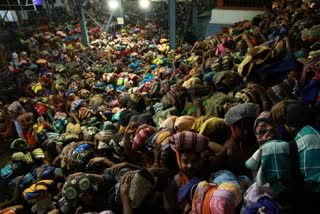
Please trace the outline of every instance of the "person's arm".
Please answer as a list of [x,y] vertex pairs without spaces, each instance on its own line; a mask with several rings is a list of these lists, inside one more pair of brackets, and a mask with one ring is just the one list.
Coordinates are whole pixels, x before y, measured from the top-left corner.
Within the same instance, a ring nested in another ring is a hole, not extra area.
[[292,103],[303,103],[303,101],[299,100],[282,100],[275,104],[271,109],[270,114],[271,112],[271,117],[276,120],[279,121],[283,120],[283,118],[285,114],[287,106]]
[[179,210],[177,200],[177,192],[172,186],[168,185],[163,194],[164,194],[163,199],[164,197],[164,205],[166,212],[166,213],[171,214],[175,214]]
[[114,174],[116,174],[120,169],[125,168],[129,168],[133,170],[137,170],[141,168],[142,167],[128,162],[124,162],[116,164],[111,167],[113,175]]
[[209,149],[210,150],[212,155],[209,156],[208,160],[210,164],[210,166],[215,166],[220,164],[222,160],[226,157],[228,148],[226,146],[218,144],[218,143],[210,141],[208,145]]
[[124,150],[126,154],[126,155],[130,156],[133,152],[132,147],[132,143],[130,137],[131,135],[135,133],[137,128],[137,124],[134,122],[130,122],[127,127],[125,131],[124,138]]
[[60,161],[61,163],[61,159],[60,155],[59,155],[55,157],[51,164],[53,166],[59,166]]
[[155,144],[154,149],[154,161],[153,165],[149,168],[148,169],[150,172],[157,176],[165,177],[169,176],[169,170],[166,168],[162,167],[160,162],[161,150],[162,147],[161,144]]
[[196,113],[197,113],[196,117],[199,118],[202,116],[201,101],[201,99],[200,98],[196,98],[193,103],[194,103],[194,105],[196,109]]
[[250,38],[249,34],[245,33],[244,33],[242,37],[243,41],[244,39],[246,43],[248,47],[249,48],[253,48],[254,46],[251,41]]
[[14,211],[14,214],[17,210],[18,212],[24,209],[23,205],[14,205],[16,206],[12,206],[2,209],[1,211],[0,209],[0,214],[3,214],[9,212],[7,213],[12,213],[8,211]]
[[115,165],[115,163],[111,161],[107,158],[103,157],[95,157],[91,159],[90,160],[88,164],[89,167],[93,165],[94,164],[102,164],[107,167],[111,167]]
[[[129,197],[129,193],[130,185],[134,175],[134,173],[130,172],[126,174],[122,177],[122,178],[120,182],[120,190],[122,202],[123,208],[123,214],[132,214],[134,213],[130,203],[131,203]],[[141,191],[143,191],[142,189]]]
[[72,112],[70,112],[69,115],[74,119],[77,124],[80,124],[80,122],[76,115]]

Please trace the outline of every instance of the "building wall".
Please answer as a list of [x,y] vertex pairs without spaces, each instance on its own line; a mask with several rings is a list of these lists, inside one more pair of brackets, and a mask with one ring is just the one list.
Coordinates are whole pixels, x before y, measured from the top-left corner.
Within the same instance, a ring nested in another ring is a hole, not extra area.
[[265,11],[253,10],[235,10],[217,9],[213,9],[212,12],[211,17],[210,24],[230,24],[241,21],[246,20],[250,20],[255,16],[264,12]]

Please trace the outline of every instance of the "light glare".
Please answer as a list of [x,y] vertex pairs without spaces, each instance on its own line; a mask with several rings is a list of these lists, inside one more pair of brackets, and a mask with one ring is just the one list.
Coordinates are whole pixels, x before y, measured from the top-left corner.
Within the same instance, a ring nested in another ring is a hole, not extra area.
[[117,0],[110,0],[108,3],[109,7],[113,10],[117,9],[119,6],[119,4]]
[[140,0],[139,3],[140,7],[143,8],[148,8],[150,5],[150,1],[148,0]]

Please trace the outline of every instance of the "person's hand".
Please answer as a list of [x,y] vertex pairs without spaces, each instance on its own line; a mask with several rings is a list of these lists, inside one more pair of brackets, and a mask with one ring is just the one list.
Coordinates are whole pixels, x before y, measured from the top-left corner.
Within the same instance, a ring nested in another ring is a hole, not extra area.
[[193,102],[194,106],[199,107],[200,105],[200,98],[195,98]]
[[270,112],[271,116],[271,118],[277,121],[282,121],[285,113],[286,107],[285,101],[281,101],[277,103],[272,107],[272,108]]
[[144,125],[140,125],[136,130],[136,132],[140,132],[139,131],[145,128],[149,128],[153,131],[155,132],[158,130],[156,128],[152,126],[147,124],[142,124]]
[[78,172],[71,174],[66,178],[71,179],[72,179],[72,178],[80,176],[85,174],[87,173],[81,172]]
[[84,212],[83,208],[84,207],[80,206],[76,209],[75,214],[83,214]]
[[122,197],[128,197],[129,190],[131,185],[131,182],[135,174],[135,172],[131,171],[130,171],[126,173],[121,177],[120,182],[120,192]]
[[113,174],[117,173],[120,169],[127,167],[129,167],[129,164],[126,162],[121,162],[123,163],[119,163],[111,167],[112,171],[112,175]]
[[104,162],[105,158],[103,157],[95,157],[91,159],[90,160],[87,165],[89,167],[95,164],[102,164]]
[[258,95],[264,95],[266,93],[264,87],[263,87],[258,84],[250,82],[250,83],[247,84],[247,88],[249,91]]
[[135,133],[138,127],[138,126],[136,122],[130,122],[126,128],[125,133],[126,134],[130,135]]
[[189,203],[187,204],[186,204],[185,208],[184,206],[183,214],[186,214],[191,213],[192,209],[192,207]]

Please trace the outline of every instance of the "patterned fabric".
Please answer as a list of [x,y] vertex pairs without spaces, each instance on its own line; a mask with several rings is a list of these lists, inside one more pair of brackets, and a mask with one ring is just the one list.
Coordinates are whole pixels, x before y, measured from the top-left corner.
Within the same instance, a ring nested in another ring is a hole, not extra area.
[[62,117],[58,117],[60,118],[55,120],[52,123],[52,127],[55,132],[60,134],[64,132],[66,127],[68,123],[67,119]]
[[177,111],[175,107],[174,107],[161,111],[157,112],[152,118],[154,122],[157,126],[158,127],[159,127],[161,123],[169,117],[176,114],[176,110]]
[[32,154],[35,159],[44,159],[45,157],[45,155],[42,149],[40,148],[38,148],[34,150],[33,149]]
[[277,103],[282,100],[289,99],[296,99],[296,95],[298,82],[296,79],[285,79],[284,81],[279,84],[273,86],[267,90],[267,95],[273,105]]
[[21,105],[18,101],[14,101],[14,102],[10,104],[7,108],[7,110],[11,113],[19,115],[25,113],[25,111]]
[[45,198],[48,196],[48,189],[53,183],[53,181],[51,180],[41,180],[33,184],[28,188],[23,191],[23,197],[30,203],[36,203],[36,202]]
[[103,138],[103,140],[99,141],[98,145],[98,149],[103,149],[110,148],[109,143],[112,138],[113,140],[113,137],[114,133],[110,130],[103,130],[99,132],[98,135]]
[[306,126],[301,129],[298,133],[295,138],[295,142],[297,143],[298,151],[300,161],[300,169],[301,173],[304,177],[305,186],[309,191],[316,192],[320,192],[320,132],[312,127],[310,126]]
[[231,199],[231,202],[232,200],[234,206],[238,206],[241,203],[242,199],[242,194],[239,186],[231,182],[224,182],[218,185],[218,190],[222,190],[230,192],[232,194],[229,196],[230,197],[225,199]]
[[62,192],[62,196],[65,197],[68,202],[72,204],[76,203],[81,197],[85,191],[91,190],[94,183],[90,175],[85,174],[83,175],[82,175],[70,178],[67,179],[63,186]]
[[146,128],[142,129],[137,132],[136,133],[132,143],[132,147],[133,149],[137,149],[141,148],[144,143],[149,139],[151,140],[151,137],[154,133],[154,131],[149,128]]
[[258,65],[263,63],[264,62],[269,58],[273,56],[273,52],[272,49],[266,46],[254,46],[256,47],[249,49],[245,56],[245,57],[238,67],[238,72],[241,76],[245,77],[249,76],[254,65]]
[[208,147],[209,140],[206,136],[192,132],[188,131],[183,131],[172,136],[170,140],[171,146],[175,152],[176,151],[180,152],[187,151],[191,151],[189,150],[199,153],[205,151]]
[[80,107],[79,112],[78,110],[79,115],[79,119],[82,120],[86,119],[87,118],[91,118],[95,113],[93,110],[87,107]]
[[[203,207],[210,207],[210,200],[207,200],[207,204],[204,204],[204,201],[207,194],[208,199],[211,192],[211,194],[217,189],[217,185],[208,183],[205,181],[203,181],[199,183],[195,192],[194,195],[192,202],[192,213],[196,214],[200,214],[203,213]],[[210,213],[209,211],[208,213]]]
[[235,98],[237,102],[244,103],[258,103],[258,98],[256,94],[252,93],[249,89],[245,88],[246,89],[242,89],[235,94]]
[[146,198],[150,193],[153,189],[154,181],[154,177],[147,169],[143,168],[142,169],[136,172],[131,182],[128,194],[129,200],[130,198],[132,208],[140,208]]
[[264,143],[252,156],[251,158],[247,160],[245,164],[247,168],[253,171],[257,171],[256,180],[258,185],[263,185],[269,183],[272,190],[276,192],[279,192],[283,190],[287,187],[291,172],[290,171],[292,161],[290,156],[290,152],[289,143],[281,140],[269,140]]
[[226,114],[224,119],[226,124],[229,126],[233,125],[235,123],[240,120],[244,118],[257,118],[257,117],[259,114],[260,108],[258,104],[248,103],[244,103],[235,106],[231,108],[230,109]]
[[82,99],[78,99],[74,101],[71,103],[70,111],[72,112],[76,112],[76,111],[78,108],[79,107],[84,103],[84,100]]
[[233,183],[239,187],[241,189],[240,184],[237,177],[231,172],[227,170],[220,170],[220,171],[212,173],[210,176],[210,182],[214,183],[218,185],[223,184],[221,183],[228,182]]
[[225,190],[216,190],[213,194],[210,203],[210,207],[211,213],[218,213],[231,214],[236,213],[236,203],[234,195],[230,192]]
[[254,132],[256,136],[258,143],[261,144],[266,141],[269,140],[271,140],[278,136],[277,128],[275,122],[271,119],[271,115],[270,112],[265,111],[261,113],[255,121],[254,128]]
[[23,161],[24,159],[24,153],[22,152],[16,152],[12,154],[12,161]]
[[22,128],[24,129],[29,127],[29,125],[32,125],[34,117],[33,113],[31,112],[26,112],[28,113],[24,113],[19,116],[18,116],[17,120]]
[[242,199],[242,195],[238,186],[232,183],[226,182],[223,183],[218,186],[216,184],[208,183],[205,181],[201,181],[198,185],[195,191],[192,202],[192,213],[199,214],[203,213],[204,214],[208,214],[212,213],[213,214],[217,213],[232,214],[236,213],[236,207],[241,203]]
[[276,196],[275,193],[270,188],[265,185],[262,186],[257,184],[255,181],[246,191],[243,196],[244,199],[242,207],[242,210],[245,210],[249,208],[255,203],[257,202],[259,198],[266,197],[268,197],[272,199]]

